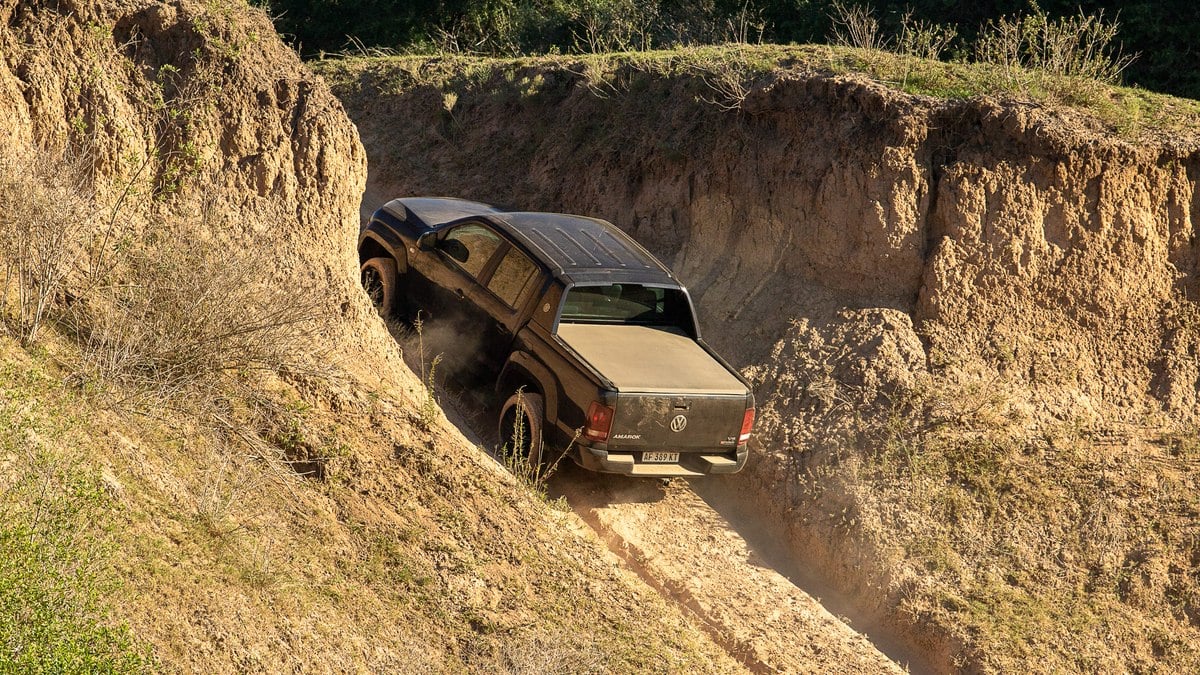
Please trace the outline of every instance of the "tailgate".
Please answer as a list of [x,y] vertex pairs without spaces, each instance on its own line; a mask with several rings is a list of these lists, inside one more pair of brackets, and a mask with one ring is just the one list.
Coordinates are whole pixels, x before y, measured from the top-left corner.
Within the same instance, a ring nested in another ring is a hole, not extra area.
[[615,413],[608,440],[609,451],[657,449],[681,452],[724,449],[729,450],[735,447],[747,406],[746,395],[694,395],[620,394],[616,402]]

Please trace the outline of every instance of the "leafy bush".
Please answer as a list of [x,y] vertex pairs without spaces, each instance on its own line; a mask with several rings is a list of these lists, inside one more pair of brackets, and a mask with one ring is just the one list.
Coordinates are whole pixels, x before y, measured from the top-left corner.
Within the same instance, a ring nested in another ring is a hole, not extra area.
[[126,627],[111,624],[101,603],[106,587],[101,571],[106,554],[93,525],[107,498],[96,482],[79,469],[36,447],[36,438],[29,429],[8,434],[3,443],[7,452],[7,471],[0,475],[0,662],[5,670],[33,673],[135,673],[151,671],[153,662],[140,651]]
[[1013,81],[1017,80],[1017,69],[1033,70],[1054,75],[1095,80],[1111,84],[1119,83],[1121,74],[1133,59],[1112,47],[1120,26],[1115,22],[1105,22],[1102,12],[1096,15],[1081,14],[1057,20],[1035,6],[1033,13],[1016,17],[1002,17],[987,24],[975,44],[976,57],[980,62],[992,63],[1003,67]]
[[925,59],[940,60],[954,42],[958,34],[957,28],[953,26],[943,25],[915,18],[910,11],[904,16],[896,45],[897,51],[901,54]]

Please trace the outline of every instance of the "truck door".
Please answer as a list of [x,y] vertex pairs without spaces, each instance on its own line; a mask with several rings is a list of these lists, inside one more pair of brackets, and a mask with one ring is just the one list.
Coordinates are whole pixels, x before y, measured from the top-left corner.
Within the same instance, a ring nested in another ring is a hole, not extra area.
[[452,345],[445,340],[433,349],[444,353],[449,365],[465,368],[467,375],[478,375],[484,380],[494,378],[496,370],[508,356],[521,314],[542,275],[535,263],[518,248],[482,223],[470,222],[449,228],[438,240],[430,254],[420,256],[410,265],[417,273],[411,280],[409,291],[440,338],[444,334],[439,327],[448,327],[452,332]]
[[515,332],[522,317],[522,310],[529,304],[530,296],[540,285],[538,281],[544,279],[536,264],[517,247],[510,244],[499,252],[500,257],[486,282],[486,296],[479,299],[480,304],[488,314],[488,321],[485,327],[485,357],[489,366],[495,368],[500,366],[510,353]]
[[509,245],[499,235],[480,223],[468,222],[451,228],[438,238],[432,251],[415,257],[410,263],[410,277],[407,291],[422,313],[422,318],[431,322],[430,329],[451,331],[444,341],[433,348],[446,353],[448,359],[466,364],[479,348],[477,338],[485,331],[491,317],[477,302],[481,293],[487,293],[480,280],[488,278],[498,261],[497,253]]

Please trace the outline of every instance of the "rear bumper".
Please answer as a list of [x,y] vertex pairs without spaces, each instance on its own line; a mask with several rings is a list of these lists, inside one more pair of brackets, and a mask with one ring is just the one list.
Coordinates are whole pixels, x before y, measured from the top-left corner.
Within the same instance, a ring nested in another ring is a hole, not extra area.
[[695,452],[681,453],[679,463],[643,463],[640,459],[641,452],[610,452],[606,450],[579,445],[572,458],[579,466],[592,471],[642,477],[680,477],[735,473],[741,470],[747,461],[748,449],[744,444],[735,451]]

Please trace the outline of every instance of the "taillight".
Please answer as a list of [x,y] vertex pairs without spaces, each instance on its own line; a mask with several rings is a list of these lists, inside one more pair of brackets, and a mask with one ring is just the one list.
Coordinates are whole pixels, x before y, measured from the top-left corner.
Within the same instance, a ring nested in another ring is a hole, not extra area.
[[750,437],[755,417],[755,408],[748,408],[745,412],[741,429],[738,441],[739,445],[747,443]]
[[585,429],[585,436],[589,439],[599,441],[607,441],[614,414],[613,408],[602,404],[598,401],[593,401],[589,407],[587,413],[587,421]]

